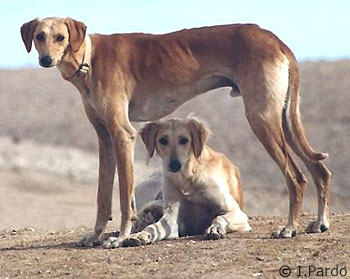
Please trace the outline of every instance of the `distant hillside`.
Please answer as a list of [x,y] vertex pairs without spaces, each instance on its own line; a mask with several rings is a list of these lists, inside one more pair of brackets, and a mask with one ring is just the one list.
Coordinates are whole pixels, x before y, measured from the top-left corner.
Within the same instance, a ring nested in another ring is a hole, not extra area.
[[[71,85],[63,80],[56,69],[23,69],[14,71],[0,70],[0,136],[10,136],[16,141],[26,139],[43,143],[76,147],[90,151],[96,152],[97,147],[95,134],[84,114],[78,91]],[[301,63],[301,89],[302,103],[301,108],[303,119],[309,138],[316,150],[329,153],[330,157],[326,162],[333,174],[333,191],[343,195],[350,195],[350,189],[347,175],[350,171],[348,140],[350,136],[350,100],[349,96],[350,84],[350,59],[333,62],[322,61]],[[191,112],[204,119],[209,123],[213,133],[209,143],[214,149],[222,151],[230,157],[241,169],[245,191],[261,191],[266,184],[270,188],[287,193],[287,189],[279,171],[255,137],[250,128],[245,117],[241,98],[232,98],[228,96],[228,90],[220,89],[196,98],[180,108],[174,115],[182,117]],[[144,148],[138,140],[136,156],[136,160],[143,160],[145,156]],[[309,188],[315,188],[309,183]]]

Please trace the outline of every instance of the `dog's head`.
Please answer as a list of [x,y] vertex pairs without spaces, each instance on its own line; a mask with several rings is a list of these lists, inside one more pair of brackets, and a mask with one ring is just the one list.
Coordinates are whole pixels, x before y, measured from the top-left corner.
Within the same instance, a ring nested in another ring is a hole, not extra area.
[[68,18],[46,18],[41,20],[35,19],[22,25],[21,30],[21,35],[27,51],[31,51],[33,41],[39,55],[39,64],[44,67],[50,67],[55,66],[60,63],[65,55],[70,51],[77,52],[82,44],[84,40],[86,32],[86,27],[84,23]]
[[194,155],[197,159],[201,154],[204,146],[208,138],[209,130],[203,122],[193,117],[185,120],[173,119],[164,121],[148,123],[141,129],[140,134],[143,141],[147,149],[149,157],[153,157],[154,151],[161,157],[164,168],[171,172],[178,172],[183,169],[191,155]]

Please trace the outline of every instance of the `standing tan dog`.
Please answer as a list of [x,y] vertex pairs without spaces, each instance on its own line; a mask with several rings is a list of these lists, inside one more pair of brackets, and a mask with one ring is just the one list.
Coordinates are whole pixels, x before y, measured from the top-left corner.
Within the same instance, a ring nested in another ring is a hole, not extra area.
[[138,34],[87,35],[84,23],[68,18],[47,18],[42,20],[36,19],[24,24],[21,28],[22,39],[29,53],[33,40],[39,55],[39,63],[44,67],[57,66],[63,77],[77,87],[81,95],[87,116],[97,132],[99,144],[100,163],[97,202],[98,206],[96,223],[93,234],[86,237],[80,241],[81,245],[88,246],[99,241],[108,221],[111,217],[111,197],[116,163],[119,177],[120,201],[122,217],[120,238],[107,240],[107,247],[117,247],[129,236],[135,214],[133,168],[133,152],[137,133],[129,121],[147,121],[159,119],[169,114],[188,100],[209,90],[221,87],[232,87],[230,96],[242,96],[247,118],[255,134],[282,171],[288,185],[290,194],[290,209],[288,222],[285,227],[276,231],[275,237],[291,237],[296,234],[298,221],[306,180],[287,149],[287,143],[306,165],[316,183],[318,195],[318,219],[308,225],[307,232],[319,232],[327,230],[329,226],[329,213],[328,200],[330,184],[330,172],[321,161],[326,158],[327,154],[315,152],[306,138],[299,114],[299,75],[297,61],[290,49],[272,33],[253,24],[239,24],[190,29],[163,35]]
[[[160,240],[174,238],[187,235],[204,234],[204,239],[220,239],[227,233],[235,231],[251,231],[247,215],[242,211],[243,205],[243,199],[241,187],[241,181],[239,171],[225,155],[214,151],[205,144],[207,140],[209,132],[204,123],[195,118],[190,118],[185,120],[175,119],[149,123],[141,131],[141,137],[151,158],[156,150],[163,163],[163,180],[162,185],[164,214],[158,222],[149,225],[141,231],[133,234],[123,242],[123,246],[135,246],[149,244]],[[157,213],[160,201],[155,201],[143,211],[152,211],[153,203]],[[136,227],[141,227],[136,221]]]

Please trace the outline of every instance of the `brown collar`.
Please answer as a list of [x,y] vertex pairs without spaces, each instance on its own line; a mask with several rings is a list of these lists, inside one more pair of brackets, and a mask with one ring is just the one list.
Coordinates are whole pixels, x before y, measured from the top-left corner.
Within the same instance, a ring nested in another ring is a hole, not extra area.
[[82,78],[89,73],[90,69],[91,55],[91,40],[89,35],[86,35],[85,40],[85,50],[83,58],[81,63],[76,71],[72,76],[65,79],[72,82],[78,80]]

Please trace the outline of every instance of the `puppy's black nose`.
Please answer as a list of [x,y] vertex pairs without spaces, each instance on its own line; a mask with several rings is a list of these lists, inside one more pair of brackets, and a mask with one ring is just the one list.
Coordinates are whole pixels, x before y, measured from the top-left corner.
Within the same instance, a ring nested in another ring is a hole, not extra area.
[[42,57],[39,61],[40,65],[44,67],[50,67],[52,62],[52,58],[50,56],[46,55]]
[[177,160],[172,160],[169,165],[169,171],[173,172],[177,172],[181,170],[181,163]]

